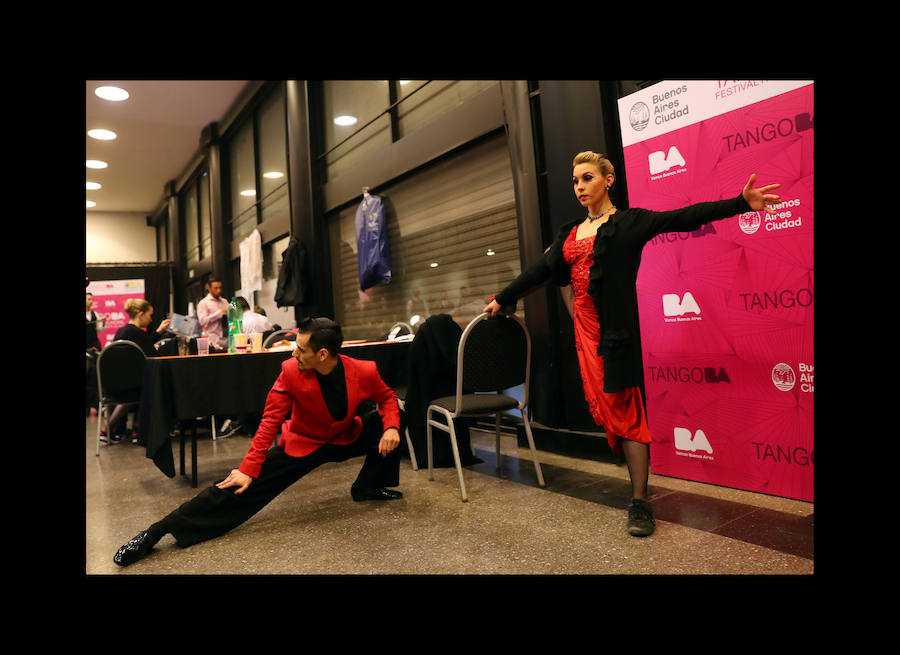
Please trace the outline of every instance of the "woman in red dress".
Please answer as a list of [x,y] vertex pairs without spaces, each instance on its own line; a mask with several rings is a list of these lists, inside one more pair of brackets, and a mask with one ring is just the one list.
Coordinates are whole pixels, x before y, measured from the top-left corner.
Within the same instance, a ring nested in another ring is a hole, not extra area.
[[597,425],[604,428],[612,451],[625,456],[631,478],[633,498],[628,513],[628,532],[635,536],[646,536],[654,532],[655,524],[647,497],[650,434],[641,393],[642,369],[635,283],[642,250],[646,242],[662,232],[692,231],[709,222],[753,210],[775,213],[768,205],[778,204],[780,197],[767,193],[781,185],[775,184],[753,189],[756,177],[752,175],[739,196],[730,199],[695,204],[678,210],[658,212],[635,208],[619,210],[612,203],[609,192],[615,180],[613,165],[602,155],[589,151],[577,154],[573,162],[573,183],[575,195],[589,215],[564,225],[542,257],[502,291],[494,296],[484,310],[494,315],[504,307],[515,306],[518,299],[548,279],[562,287],[571,285],[574,296],[572,309],[577,353],[585,396],[591,414]]

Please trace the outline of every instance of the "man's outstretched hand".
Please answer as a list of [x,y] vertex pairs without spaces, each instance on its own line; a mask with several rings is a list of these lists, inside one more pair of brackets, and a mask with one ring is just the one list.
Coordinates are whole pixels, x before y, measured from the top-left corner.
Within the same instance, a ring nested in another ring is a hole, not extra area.
[[237,469],[233,469],[228,476],[222,481],[216,484],[217,488],[224,489],[234,487],[240,487],[233,493],[238,494],[243,493],[249,486],[252,482],[253,478],[243,473]]

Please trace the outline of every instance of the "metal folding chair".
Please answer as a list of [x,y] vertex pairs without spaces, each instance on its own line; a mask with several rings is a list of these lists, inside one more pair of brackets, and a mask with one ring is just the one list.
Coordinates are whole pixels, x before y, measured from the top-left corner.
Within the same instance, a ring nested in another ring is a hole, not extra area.
[[127,340],[118,340],[110,343],[100,352],[96,364],[99,403],[98,410],[97,443],[96,455],[99,457],[101,430],[106,419],[108,440],[112,438],[108,423],[110,408],[119,405],[134,407],[139,405],[146,355],[137,343]]
[[[426,414],[429,481],[433,479],[432,427],[449,433],[458,476],[462,501],[468,501],[453,420],[459,417],[495,416],[496,433],[495,438],[498,470],[500,466],[500,417],[505,412],[516,409],[520,412],[531,451],[539,485],[545,486],[533,439],[530,423],[526,412],[530,373],[531,342],[528,330],[521,318],[511,314],[502,314],[492,318],[487,312],[473,319],[464,330],[458,344],[456,395],[432,399]],[[524,383],[523,401],[501,393]],[[446,425],[432,419],[432,412],[442,414],[446,420]]]

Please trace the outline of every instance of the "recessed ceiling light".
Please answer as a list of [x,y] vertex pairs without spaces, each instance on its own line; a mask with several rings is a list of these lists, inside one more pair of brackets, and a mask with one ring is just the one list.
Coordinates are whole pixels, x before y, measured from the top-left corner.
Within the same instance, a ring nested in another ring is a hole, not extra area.
[[110,86],[102,86],[95,89],[95,95],[106,100],[113,101],[122,101],[128,98],[129,96],[128,92],[118,87]]
[[487,256],[493,256],[495,253],[496,252],[492,250],[494,249],[489,248],[486,253]]
[[93,129],[88,131],[88,135],[95,139],[102,140],[112,140],[118,137],[117,136],[116,133],[109,130],[103,129]]
[[282,172],[274,171],[270,172],[267,172],[262,175],[266,178],[273,179],[277,179],[283,177],[284,175]]
[[347,126],[352,125],[356,123],[358,119],[353,116],[343,115],[335,118],[334,121],[335,124],[341,126]]
[[86,202],[86,208],[88,208],[96,206],[96,203],[92,201],[88,200]]
[[438,263],[437,262],[433,262],[429,266],[433,268],[438,267]]
[[101,184],[94,182],[86,182],[86,189],[89,190],[97,190],[101,188]]
[[97,160],[86,160],[86,167],[94,169],[103,169],[107,167],[107,163],[103,161]]

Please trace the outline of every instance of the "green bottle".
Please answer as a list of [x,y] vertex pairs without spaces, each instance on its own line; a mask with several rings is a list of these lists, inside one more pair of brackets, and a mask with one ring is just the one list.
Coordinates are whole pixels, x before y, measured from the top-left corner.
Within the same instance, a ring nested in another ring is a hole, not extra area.
[[242,332],[242,320],[243,310],[241,306],[237,301],[236,297],[232,297],[227,310],[228,328],[228,339],[227,344],[229,353],[236,353],[236,349],[234,335]]

